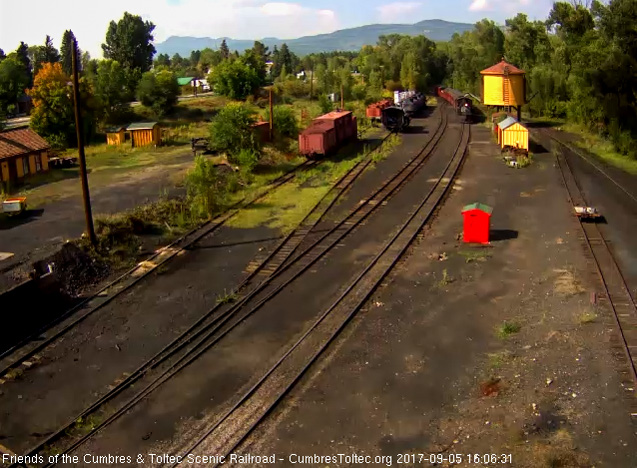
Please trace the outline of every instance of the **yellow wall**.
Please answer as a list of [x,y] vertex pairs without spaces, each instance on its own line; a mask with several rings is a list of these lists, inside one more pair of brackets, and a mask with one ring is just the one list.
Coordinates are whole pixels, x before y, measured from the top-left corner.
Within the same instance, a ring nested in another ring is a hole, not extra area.
[[45,151],[41,153],[42,170],[45,171],[47,171],[49,166],[48,165],[48,153],[49,152]]
[[133,141],[133,146],[136,147],[144,146],[153,144],[158,145],[160,144],[160,131],[159,127],[155,127],[155,129],[141,130],[135,130],[131,131],[131,137]]
[[124,134],[125,132],[123,130],[117,133],[107,133],[107,144],[110,145],[119,145],[123,143],[124,141]]
[[23,165],[22,158],[16,158],[15,161],[17,172],[17,176],[20,178],[24,176]]
[[9,165],[8,161],[4,161],[0,164],[2,179],[4,181],[8,181],[9,179]]
[[35,174],[37,172],[36,167],[35,161],[35,157],[34,155],[30,155],[29,158],[29,164],[30,172],[31,174]]
[[[516,106],[525,104],[524,87],[524,75],[483,75],[483,93],[485,105],[508,106]],[[505,100],[505,94],[508,94],[508,100]]]
[[529,137],[528,130],[517,122],[509,127],[502,131],[501,142],[501,147],[509,146],[522,148],[528,151],[529,147]]

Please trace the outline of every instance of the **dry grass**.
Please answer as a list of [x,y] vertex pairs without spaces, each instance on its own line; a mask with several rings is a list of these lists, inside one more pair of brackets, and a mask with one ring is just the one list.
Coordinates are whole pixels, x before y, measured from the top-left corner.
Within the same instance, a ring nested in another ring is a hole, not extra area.
[[557,269],[553,271],[559,275],[555,280],[554,285],[554,293],[564,296],[571,296],[579,294],[585,291],[571,270],[563,269]]

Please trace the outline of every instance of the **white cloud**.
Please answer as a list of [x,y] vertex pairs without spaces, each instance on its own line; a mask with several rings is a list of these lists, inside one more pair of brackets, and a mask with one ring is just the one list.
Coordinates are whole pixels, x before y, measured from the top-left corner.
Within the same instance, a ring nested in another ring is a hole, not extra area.
[[470,3],[469,10],[472,11],[484,11],[490,9],[490,5],[488,4],[487,0],[472,0],[471,5]]
[[395,2],[376,7],[381,21],[386,23],[387,22],[408,21],[413,22],[413,13],[420,9],[424,4],[421,2]]
[[230,37],[240,39],[256,39],[267,37],[291,38],[329,32],[339,29],[338,19],[334,11],[305,7],[298,3],[287,1],[272,2],[265,0],[112,0],[105,2],[98,2],[82,0],[29,0],[29,10],[38,14],[29,15],[28,23],[9,19],[24,17],[24,5],[19,2],[0,1],[0,47],[7,51],[15,50],[21,40],[31,45],[43,43],[46,34],[52,35],[55,46],[59,47],[64,29],[72,29],[82,49],[87,50],[94,56],[101,56],[101,47],[109,22],[120,18],[125,11],[142,16],[146,20],[150,20],[157,26],[154,33],[156,42],[160,42],[172,35],[204,37]]
[[[545,0],[531,2],[531,0],[471,0],[469,8],[470,11],[482,12],[487,11],[497,11],[501,13],[505,13],[507,17],[521,12],[531,13],[534,18],[534,14],[538,9],[542,10],[548,7],[550,10],[550,6],[547,6],[548,2]],[[530,6],[533,6],[532,11],[528,11]]]

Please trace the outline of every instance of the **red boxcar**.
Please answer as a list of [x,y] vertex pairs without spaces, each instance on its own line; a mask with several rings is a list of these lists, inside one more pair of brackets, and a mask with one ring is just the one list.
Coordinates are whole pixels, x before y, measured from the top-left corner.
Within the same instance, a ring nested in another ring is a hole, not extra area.
[[389,99],[385,99],[369,105],[366,110],[366,117],[372,120],[381,120],[382,110],[393,105],[393,100]]
[[336,130],[327,123],[313,123],[299,135],[299,148],[301,153],[308,157],[319,155],[327,155],[336,148],[337,145]]
[[302,154],[309,157],[318,156],[324,156],[339,148],[345,143],[357,137],[357,124],[356,119],[350,111],[334,111],[319,117],[312,122],[312,124],[299,135],[299,149]]

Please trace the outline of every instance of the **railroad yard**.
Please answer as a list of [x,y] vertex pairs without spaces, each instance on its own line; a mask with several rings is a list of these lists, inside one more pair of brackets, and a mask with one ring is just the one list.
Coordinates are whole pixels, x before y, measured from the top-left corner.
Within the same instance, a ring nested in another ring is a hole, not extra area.
[[[602,164],[549,127],[530,127],[534,151],[531,165],[517,170],[505,164],[487,126],[470,122],[440,98],[437,104],[412,117],[400,140],[384,157],[375,157],[391,135],[381,128],[366,137],[365,152],[352,161],[292,230],[282,231],[265,224],[245,228],[237,220],[289,185],[318,169],[330,158],[309,159],[273,180],[254,199],[242,201],[170,244],[26,339],[13,339],[0,355],[0,448],[3,453],[29,456],[28,466],[173,466],[267,466],[272,456],[277,465],[293,466],[305,455],[308,466],[388,466],[475,466],[548,467],[637,466],[636,323],[637,259],[634,233],[637,208],[634,177]],[[477,202],[493,207],[488,245],[464,244],[462,207]],[[595,205],[604,215],[604,223],[577,219],[573,207]],[[351,458],[329,458],[341,453]]]

